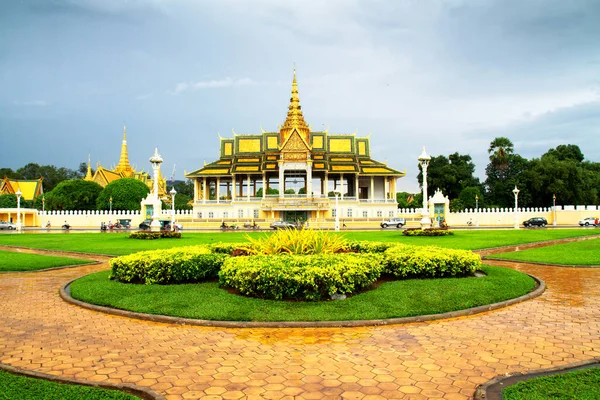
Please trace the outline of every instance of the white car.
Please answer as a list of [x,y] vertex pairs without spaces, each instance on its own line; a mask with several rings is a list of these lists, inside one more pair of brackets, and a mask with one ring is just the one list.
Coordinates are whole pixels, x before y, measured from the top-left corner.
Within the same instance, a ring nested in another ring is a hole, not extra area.
[[386,221],[381,222],[380,225],[382,228],[386,228],[389,226],[395,226],[398,228],[400,228],[406,224],[405,219],[403,218],[391,218]]
[[4,229],[10,230],[14,230],[17,228],[16,224],[4,221],[0,221],[0,230],[6,230]]
[[579,225],[581,226],[585,226],[596,225],[597,218],[592,217],[588,217],[579,221]]

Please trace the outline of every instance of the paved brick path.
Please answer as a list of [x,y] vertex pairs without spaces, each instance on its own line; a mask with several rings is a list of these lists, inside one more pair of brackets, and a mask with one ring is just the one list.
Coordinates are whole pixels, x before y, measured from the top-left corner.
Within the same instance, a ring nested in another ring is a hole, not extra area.
[[421,399],[430,398],[469,399],[478,385],[499,374],[557,366],[600,356],[600,268],[566,268],[494,262],[536,275],[545,281],[548,287],[541,297],[500,310],[474,316],[432,322],[380,327],[289,329],[265,328],[239,329],[184,326],[136,320],[104,314],[65,303],[58,295],[59,287],[73,278],[107,268],[106,264],[35,273],[0,274],[0,362],[25,369],[90,381],[123,382],[152,388],[170,398],[289,398],[308,399],[331,398],[379,399],[388,398]]

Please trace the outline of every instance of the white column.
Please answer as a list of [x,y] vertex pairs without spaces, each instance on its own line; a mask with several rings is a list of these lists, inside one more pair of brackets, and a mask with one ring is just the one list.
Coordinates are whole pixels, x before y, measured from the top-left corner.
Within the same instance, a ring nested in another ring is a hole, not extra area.
[[374,176],[371,176],[370,179],[370,190],[369,197],[371,204],[374,200]]
[[307,178],[306,193],[308,198],[313,197],[312,192],[313,192],[312,181],[312,162],[308,162],[307,169]]
[[203,177],[203,189],[202,187],[203,193],[203,202],[205,205],[207,198],[208,200],[208,193],[209,193],[207,185],[207,181],[206,177]]
[[247,201],[250,201],[250,187],[251,185],[250,176],[251,175],[247,174]]
[[340,177],[340,184],[341,188],[339,190],[341,194],[341,200],[345,199],[344,198],[344,176],[341,172]]
[[221,202],[220,201],[220,179],[221,178],[217,177],[216,184],[216,191],[215,189],[217,203]]
[[266,179],[266,174],[264,171],[262,174],[262,189],[263,189],[262,193],[262,197],[265,198],[267,190]]
[[194,199],[193,197],[194,203],[198,200],[198,195],[197,197],[198,191],[198,184],[197,179],[194,179]]
[[284,184],[284,173],[283,164],[281,161],[279,164],[279,198],[284,198],[285,185]]
[[232,174],[232,191],[231,189],[232,196],[232,200],[235,201],[236,199],[236,180],[235,175]]
[[323,195],[324,193],[325,197],[328,197],[328,184],[329,182],[328,177],[328,173],[329,172],[325,171],[324,186]]
[[359,195],[359,177],[358,172],[355,176],[355,196],[358,201]]

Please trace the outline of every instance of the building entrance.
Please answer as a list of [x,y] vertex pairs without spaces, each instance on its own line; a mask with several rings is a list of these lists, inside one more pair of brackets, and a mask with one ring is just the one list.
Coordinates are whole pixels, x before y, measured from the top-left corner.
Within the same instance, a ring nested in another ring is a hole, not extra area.
[[286,221],[293,222],[298,222],[302,223],[306,221],[308,218],[308,212],[306,211],[285,211],[284,214],[284,218],[282,218]]

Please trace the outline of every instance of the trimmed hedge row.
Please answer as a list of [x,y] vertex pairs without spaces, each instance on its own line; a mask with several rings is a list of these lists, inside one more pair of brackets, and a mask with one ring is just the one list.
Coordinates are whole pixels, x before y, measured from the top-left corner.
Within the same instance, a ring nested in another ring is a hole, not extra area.
[[431,246],[418,246],[404,245],[400,244],[390,248],[385,251],[386,267],[386,272],[398,278],[411,278],[416,277],[433,278],[466,276],[474,273],[482,264],[480,256],[468,250],[460,250],[443,248]]
[[168,284],[190,282],[199,282],[204,280],[216,278],[223,262],[228,256],[224,254],[215,253],[205,246],[190,246],[164,250],[144,251],[111,259],[110,264],[112,271],[109,278],[128,283],[161,284]]
[[442,236],[453,235],[453,232],[446,228],[428,228],[424,229],[418,228],[409,228],[402,231],[402,234],[406,236]]
[[136,232],[132,232],[129,236],[130,240],[131,239],[154,240],[164,238],[181,238],[181,232],[167,231],[154,232],[148,231],[138,231]]
[[294,299],[317,300],[337,293],[344,294],[350,294],[375,282],[380,276],[384,268],[383,256],[378,254],[363,254],[343,253],[345,254],[299,255],[262,255],[228,258],[224,263],[219,274],[219,280],[221,285],[237,289],[241,293],[249,296],[273,299]]
[[349,241],[349,249],[356,252],[363,253],[384,253],[387,249],[397,245],[397,243],[388,242],[356,241]]

